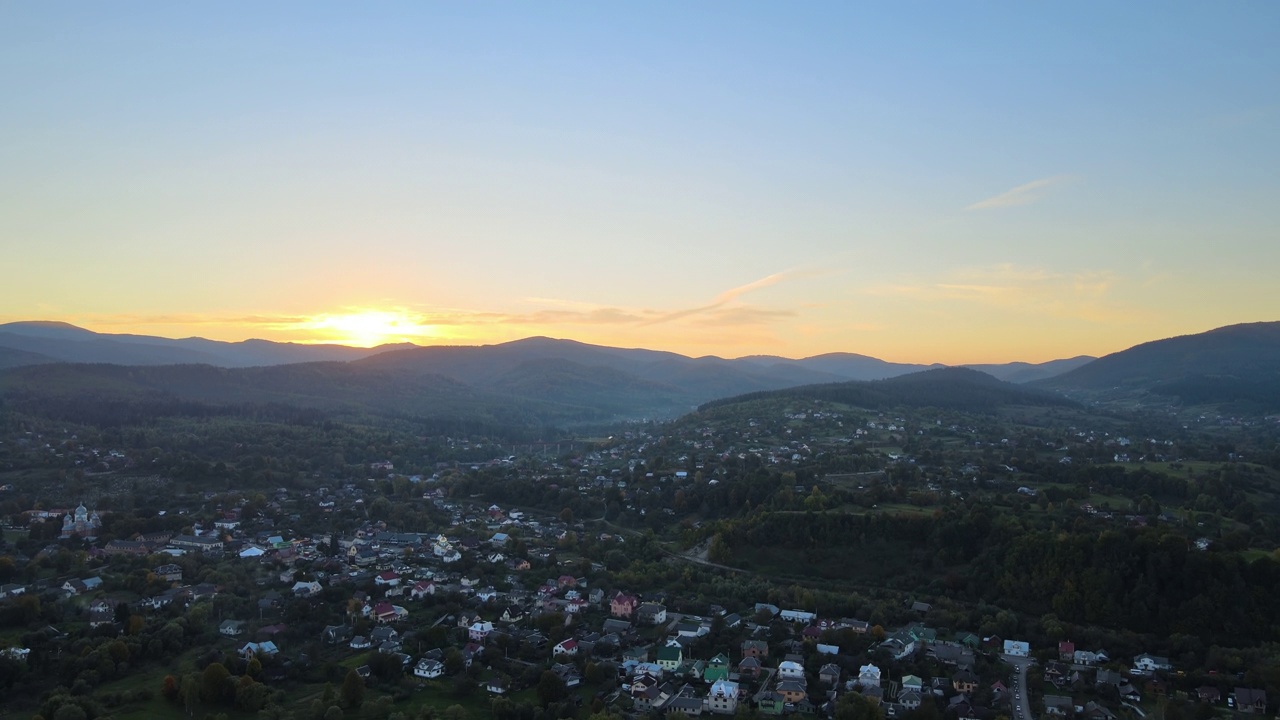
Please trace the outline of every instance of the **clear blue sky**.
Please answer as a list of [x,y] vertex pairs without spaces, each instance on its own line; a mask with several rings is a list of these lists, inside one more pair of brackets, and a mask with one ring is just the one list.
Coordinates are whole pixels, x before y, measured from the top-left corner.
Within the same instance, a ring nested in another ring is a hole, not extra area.
[[1280,47],[1279,3],[645,3],[641,4],[487,3],[7,3],[0,9],[0,319],[60,319],[101,330],[243,338],[488,342],[536,334],[730,356],[766,352],[797,356],[844,349],[899,360],[958,362],[1027,359],[1110,352],[1141,341],[1238,322],[1280,318]]

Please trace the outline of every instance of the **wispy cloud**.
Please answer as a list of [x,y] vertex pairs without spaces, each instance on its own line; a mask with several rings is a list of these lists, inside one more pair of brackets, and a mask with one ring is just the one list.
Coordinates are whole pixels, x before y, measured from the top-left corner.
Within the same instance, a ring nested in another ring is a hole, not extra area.
[[744,295],[757,290],[777,284],[785,280],[803,276],[806,272],[796,269],[789,269],[722,292],[708,304],[664,313],[641,324],[650,325],[665,323],[690,317],[710,313],[728,305]]
[[1072,179],[1071,175],[1057,175],[1036,180],[1013,188],[1004,192],[977,202],[966,207],[966,211],[994,209],[1019,206],[1031,204],[1039,200],[1047,189],[1055,185],[1059,185]]
[[601,305],[568,299],[540,297],[524,299],[523,304],[530,307],[504,311],[464,308],[381,307],[346,307],[315,314],[94,314],[67,318],[73,322],[113,332],[143,332],[170,336],[187,333],[221,337],[250,335],[307,342],[340,340],[359,336],[370,340],[383,337],[404,341],[476,338],[517,334],[555,332],[555,328],[582,327],[623,329],[665,324],[682,327],[684,331],[705,333],[712,330],[763,328],[796,316],[796,309],[758,306],[742,302],[746,295],[791,279],[808,276],[814,273],[794,269],[775,273],[721,292],[705,304],[677,309]]

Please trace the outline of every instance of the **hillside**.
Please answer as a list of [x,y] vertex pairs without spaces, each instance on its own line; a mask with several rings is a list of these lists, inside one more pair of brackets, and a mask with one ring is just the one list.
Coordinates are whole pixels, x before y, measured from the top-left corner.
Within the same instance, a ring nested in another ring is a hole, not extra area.
[[699,409],[707,409],[764,399],[788,398],[821,400],[872,409],[900,406],[935,407],[974,411],[985,411],[1011,405],[1046,406],[1072,405],[1076,404],[1056,393],[1012,384],[971,369],[958,367],[929,370],[884,380],[811,385],[770,392],[756,393],[706,403]]
[[1229,326],[1202,333],[1149,342],[1104,357],[1061,375],[1035,383],[1040,387],[1070,391],[1082,391],[1111,395],[1149,393],[1177,398],[1187,404],[1246,403],[1251,410],[1273,412],[1280,409],[1280,321]]
[[0,324],[0,350],[31,353],[49,360],[74,363],[107,363],[127,365],[206,364],[224,367],[244,367],[309,362],[354,360],[401,346],[391,345],[371,349],[328,344],[316,345],[277,342],[253,339],[237,342],[227,342],[196,338],[175,339],[141,335],[99,333],[65,323],[36,321]]

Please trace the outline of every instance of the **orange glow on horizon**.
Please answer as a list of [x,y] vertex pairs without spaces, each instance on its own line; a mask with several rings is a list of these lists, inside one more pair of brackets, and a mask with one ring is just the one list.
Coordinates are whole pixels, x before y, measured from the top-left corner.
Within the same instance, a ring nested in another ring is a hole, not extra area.
[[311,336],[297,341],[312,344],[333,343],[362,347],[375,347],[383,344],[409,342],[418,344],[445,339],[445,335],[438,326],[422,323],[413,315],[403,311],[361,310],[350,312],[318,315],[294,324],[288,329],[307,333]]

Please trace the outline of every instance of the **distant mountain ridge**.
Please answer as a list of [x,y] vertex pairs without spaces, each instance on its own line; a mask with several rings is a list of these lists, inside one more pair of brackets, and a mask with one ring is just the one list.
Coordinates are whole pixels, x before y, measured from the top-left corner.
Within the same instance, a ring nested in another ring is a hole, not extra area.
[[1178,398],[1184,404],[1231,404],[1250,412],[1280,412],[1280,322],[1260,322],[1222,327],[1202,333],[1148,342],[1104,357],[1054,377],[1037,381],[1034,386],[1058,390],[1094,393],[1103,396],[1139,396],[1144,393]]
[[[666,351],[593,345],[571,340],[535,337],[499,344],[475,346],[421,346],[405,343],[363,348],[332,344],[314,345],[253,339],[237,342],[214,341],[196,337],[177,339],[143,335],[99,333],[63,322],[25,321],[0,325],[0,367],[47,362],[106,363],[128,365],[204,364],[232,368],[329,361],[349,362],[395,352],[410,353],[428,365],[438,365],[451,373],[473,380],[484,375],[483,367],[510,369],[512,359],[562,358],[609,367],[681,387],[725,385],[729,389],[739,389],[736,383],[746,377],[769,387],[781,382],[790,385],[848,380],[877,380],[944,366],[940,364],[894,363],[855,353],[838,352],[797,359],[764,355],[727,359],[712,356],[690,357]],[[1001,379],[1024,382],[1061,373],[1091,359],[1084,356],[1034,365],[1020,362],[971,366]],[[726,382],[721,375],[726,372],[739,379]]]
[[323,361],[350,361],[402,346],[390,345],[377,348],[359,348],[328,344],[315,345],[277,342],[253,339],[237,342],[214,341],[196,337],[179,339],[140,335],[99,333],[65,323],[40,321],[0,324],[0,349],[15,350],[42,356],[45,362],[109,363],[127,365],[206,364],[222,367],[245,367]]
[[[1201,334],[1148,343],[1096,360],[1080,357],[1038,364],[1016,363],[956,368],[892,363],[853,353],[832,353],[796,360],[767,355],[729,360],[712,356],[694,358],[666,351],[618,348],[540,337],[484,346],[386,346],[368,349],[337,346],[311,346],[255,340],[238,343],[101,334],[59,323],[17,323],[0,326],[0,399],[38,411],[42,402],[85,409],[86,398],[100,398],[121,407],[216,407],[261,404],[425,418],[476,416],[499,424],[576,424],[677,416],[711,401],[788,389],[879,404],[952,402],[974,407],[1022,402],[1051,403],[1051,392],[1119,387],[1201,403],[1264,399],[1259,407],[1280,406],[1280,323],[1235,326]],[[321,361],[298,362],[318,355]]]

